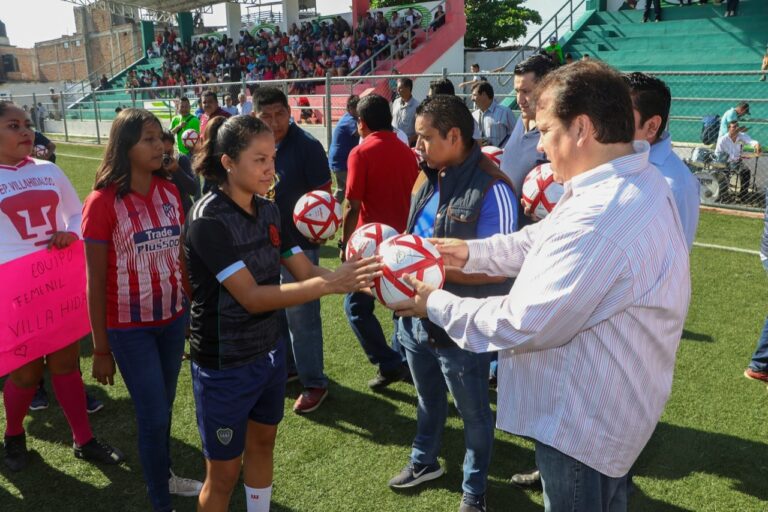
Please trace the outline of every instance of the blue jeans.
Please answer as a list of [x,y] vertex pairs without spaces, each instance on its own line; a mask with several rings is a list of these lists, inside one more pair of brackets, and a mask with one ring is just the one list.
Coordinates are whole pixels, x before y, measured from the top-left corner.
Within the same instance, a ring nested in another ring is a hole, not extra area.
[[395,341],[396,336],[393,337],[393,349],[388,345],[380,323],[374,313],[375,299],[370,295],[363,293],[350,293],[345,296],[344,307],[348,322],[370,362],[379,366],[379,371],[383,374],[388,374],[400,370],[405,358],[395,349],[400,344]]
[[170,437],[172,410],[183,353],[188,315],[182,314],[171,323],[160,327],[145,327],[108,330],[109,343],[116,362],[133,402],[135,408],[138,434],[138,450],[150,500],[155,511],[165,512],[173,509],[168,484],[170,464]]
[[535,447],[535,458],[537,467],[540,471],[543,488],[545,512],[627,512],[627,475],[617,478],[611,478],[587,466],[552,447],[537,441]]
[[[316,300],[305,304],[286,308],[281,330],[281,340],[286,342],[287,349],[288,372],[294,370],[298,373],[300,381],[305,388],[328,388],[328,379],[323,370],[323,342],[320,301]],[[319,262],[319,249],[304,250],[304,253],[316,266]],[[296,281],[284,266],[281,270],[281,283],[289,283]]]
[[454,345],[449,347],[435,347],[430,341],[420,319],[400,318],[397,334],[405,350],[418,397],[417,418],[417,433],[412,445],[411,460],[415,463],[428,465],[436,462],[440,450],[442,436],[448,411],[447,392],[450,391],[457,409],[463,420],[466,451],[463,466],[463,491],[478,495],[485,495],[494,435],[494,419],[490,408],[488,382],[490,356],[486,354],[475,354],[461,349]]

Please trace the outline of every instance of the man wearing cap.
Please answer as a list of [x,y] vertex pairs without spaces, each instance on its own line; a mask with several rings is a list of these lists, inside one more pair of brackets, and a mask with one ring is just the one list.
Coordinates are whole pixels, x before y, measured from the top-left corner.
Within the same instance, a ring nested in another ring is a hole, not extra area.
[[722,137],[728,133],[730,123],[741,120],[750,113],[749,105],[747,102],[741,101],[737,106],[727,110],[723,115],[721,119],[720,128],[718,138]]

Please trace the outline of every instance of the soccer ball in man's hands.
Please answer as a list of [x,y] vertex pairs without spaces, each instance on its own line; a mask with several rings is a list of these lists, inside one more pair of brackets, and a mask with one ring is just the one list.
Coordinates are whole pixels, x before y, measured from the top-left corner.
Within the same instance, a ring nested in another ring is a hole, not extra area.
[[182,142],[187,149],[191,149],[195,146],[199,139],[199,133],[193,129],[186,129],[182,134],[181,138]]
[[501,162],[501,160],[503,153],[503,149],[493,146],[487,145],[489,146],[482,146],[481,150],[488,158],[498,166]]
[[525,178],[522,188],[522,203],[528,212],[529,216],[535,220],[540,220],[546,217],[554,208],[564,192],[563,185],[555,181],[553,173],[551,168],[551,164],[545,163],[534,168]]
[[357,229],[351,236],[346,245],[345,257],[348,261],[358,255],[362,258],[366,258],[374,255],[377,248],[383,241],[398,235],[398,232],[392,227],[388,225],[380,223],[368,223]]
[[381,276],[374,279],[372,290],[377,299],[385,305],[394,304],[415,296],[415,290],[403,280],[404,276],[410,274],[420,281],[438,288],[442,287],[445,280],[445,271],[442,257],[434,246],[428,241],[416,235],[404,234],[386,240],[379,245],[376,253],[382,257],[383,270]]
[[299,232],[314,243],[320,243],[333,237],[341,223],[341,205],[330,193],[320,190],[316,190],[304,194],[297,202],[293,211],[293,220]]

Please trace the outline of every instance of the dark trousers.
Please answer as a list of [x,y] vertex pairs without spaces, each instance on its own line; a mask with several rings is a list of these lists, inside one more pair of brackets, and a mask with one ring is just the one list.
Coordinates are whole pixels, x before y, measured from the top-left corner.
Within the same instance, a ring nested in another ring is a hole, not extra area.
[[726,11],[731,11],[735,13],[738,9],[739,0],[727,0],[726,5]]
[[653,5],[654,12],[655,16],[655,19],[660,20],[661,18],[661,3],[660,5],[661,0],[647,0],[644,11],[644,19],[648,19],[650,14],[651,6]]

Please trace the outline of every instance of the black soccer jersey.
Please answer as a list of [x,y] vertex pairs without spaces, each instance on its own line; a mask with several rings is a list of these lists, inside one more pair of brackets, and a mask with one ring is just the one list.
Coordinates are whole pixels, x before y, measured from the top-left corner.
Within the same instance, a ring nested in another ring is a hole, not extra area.
[[277,342],[279,329],[277,313],[273,311],[254,315],[241,306],[221,283],[242,268],[247,268],[258,285],[280,284],[281,253],[294,253],[294,244],[280,238],[280,214],[275,204],[260,197],[254,197],[255,216],[243,210],[218,188],[214,188],[194,205],[186,222],[185,251],[192,290],[190,343],[192,360],[202,367],[224,369],[244,365],[273,349]]

